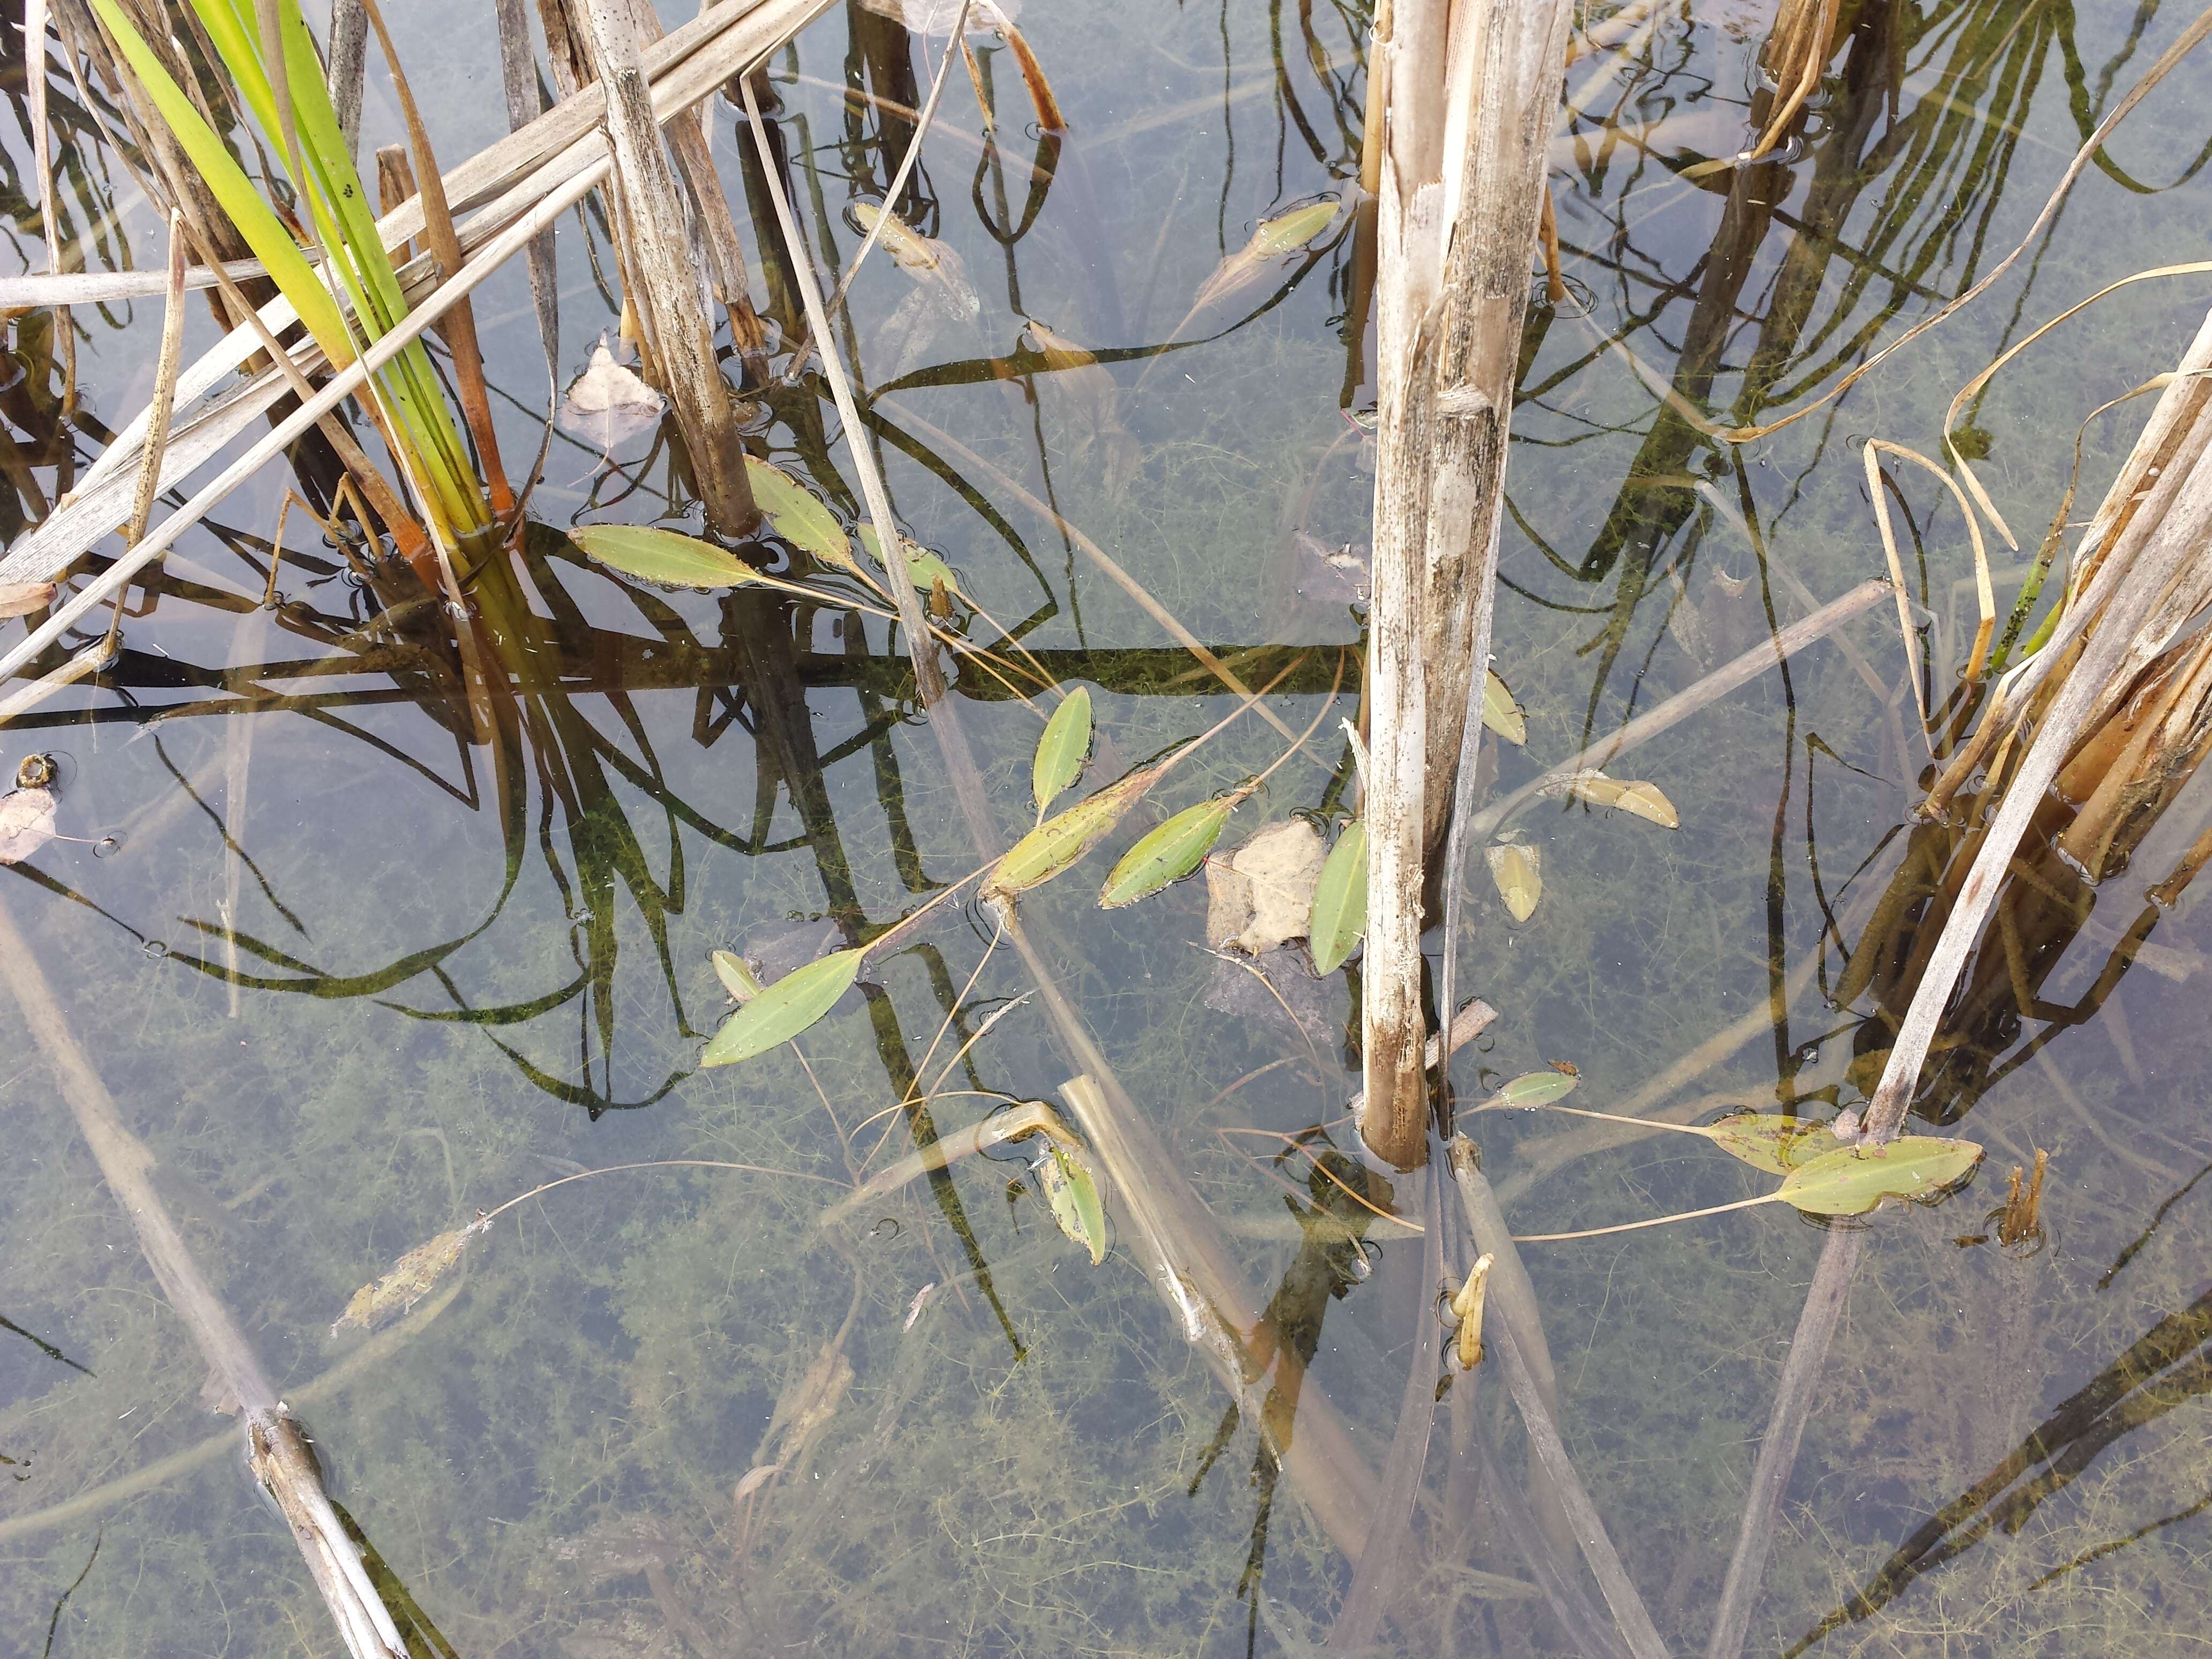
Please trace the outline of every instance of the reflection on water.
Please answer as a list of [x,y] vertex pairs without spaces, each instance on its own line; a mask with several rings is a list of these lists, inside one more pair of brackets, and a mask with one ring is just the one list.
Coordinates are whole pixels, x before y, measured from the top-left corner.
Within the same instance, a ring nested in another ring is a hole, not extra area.
[[[1425,1176],[1390,1182],[1360,1164],[1344,1103],[1357,1086],[1357,966],[1315,980],[1295,949],[1227,963],[1206,950],[1207,882],[1105,913],[1082,884],[1166,814],[1238,787],[1323,717],[1224,834],[1224,852],[1293,814],[1334,829],[1352,809],[1334,647],[1364,633],[1371,274],[1360,264],[1364,8],[1029,8],[1067,130],[1044,127],[1012,52],[994,34],[955,66],[919,166],[890,188],[946,41],[854,6],[815,24],[771,69],[781,179],[827,277],[848,268],[868,222],[895,215],[896,258],[871,257],[835,345],[867,387],[864,433],[841,433],[805,335],[786,255],[747,232],[773,329],[748,440],[848,523],[860,509],[848,441],[872,445],[913,540],[941,559],[950,624],[974,648],[953,660],[981,825],[926,725],[901,642],[835,565],[779,541],[754,550],[798,599],[757,586],[716,594],[620,580],[564,532],[577,522],[689,523],[688,465],[666,427],[580,436],[556,427],[512,568],[459,631],[351,523],[278,528],[285,479],[236,495],[142,586],[100,677],[11,723],[9,769],[48,754],[54,836],[3,872],[7,908],[133,1127],[184,1237],[314,1438],[343,1514],[419,1653],[1315,1651],[1379,1608],[1376,1650],[1498,1654],[1612,1651],[1613,1627],[1492,1365],[1454,1380]],[[1950,394],[2000,350],[2096,286],[2176,252],[2205,140],[2192,61],[2147,100],[2027,255],[1977,306],[1772,437],[1730,447],[1716,432],[1801,409],[2019,241],[2081,139],[2182,26],[2154,7],[2094,14],[1977,2],[1849,7],[1818,89],[1786,143],[1741,167],[1775,100],[1756,66],[1765,9],[1687,5],[1580,14],[1553,190],[1569,301],[1531,305],[1522,348],[1497,667],[1527,713],[1527,745],[1486,757],[1498,799],[1879,569],[1857,441],[1882,435],[1933,453]],[[1962,985],[1915,1105],[1990,1149],[1983,1182],[1943,1207],[1880,1218],[1815,1405],[1749,1651],[2167,1654],[2209,1616],[2193,765],[2154,798],[2074,829],[2054,801]],[[1567,1060],[1578,1104],[1680,1121],[1751,1101],[1823,1115],[1862,1105],[1971,855],[1972,814],[1910,817],[1932,773],[1897,629],[1878,611],[1639,749],[1680,831],[1556,798],[1518,810],[1511,833],[1540,856],[1542,896],[1516,924],[1477,863],[1459,979],[1500,1011],[1461,1055],[1462,1095]],[[0,1592],[7,1649],[59,1653],[331,1650],[327,1624],[10,1005],[0,1014],[12,1200],[0,1218]],[[1566,1445],[1669,1651],[1703,1650],[1776,1375],[1821,1237],[1771,1206],[1647,1232],[1530,1246]],[[878,939],[1026,829],[1045,693],[1080,684],[1098,709],[1093,785],[1198,733],[1234,706],[1231,687],[1269,688],[1068,878],[1024,899],[1020,948],[961,894],[870,957],[859,985],[797,1042],[729,1070],[701,1069],[729,1003],[709,952],[738,949],[773,969]],[[1099,1267],[1056,1227],[1027,1158],[961,1157],[848,1216],[824,1214],[915,1149],[1109,1066],[1147,1131],[1152,1171],[1185,1194]],[[9,314],[0,355],[0,542],[17,544],[145,399],[158,301],[73,312],[76,392],[56,312]],[[1966,411],[1964,446],[2014,523],[2047,520],[2076,422],[2169,366],[2197,301],[2147,283],[2075,322]],[[1468,1122],[1516,1229],[1563,1232],[1728,1203],[1756,1189],[1674,1136],[1533,1113]],[[1941,485],[1898,474],[1893,498],[1937,758],[1954,753],[1981,694],[1960,677],[1974,605],[1962,526]],[[161,228],[49,46],[63,237],[88,270],[158,266]],[[562,1185],[507,1213],[384,1329],[326,1338],[354,1291],[517,1193],[586,1169],[700,1158],[748,1169],[635,1169]],[[509,457],[535,453],[551,410],[520,269],[479,298]],[[605,220],[562,228],[562,381],[617,322]],[[9,0],[8,228],[24,268],[42,270],[20,9]],[[479,68],[396,17],[425,105],[480,102]],[[728,106],[708,125],[732,203],[769,223],[767,180]],[[1990,1213],[2050,1152],[2039,1250]],[[2125,414],[2091,427],[2083,491],[2095,492],[2134,430]],[[1374,1516],[1411,1509],[1386,1565],[1360,1557]]]

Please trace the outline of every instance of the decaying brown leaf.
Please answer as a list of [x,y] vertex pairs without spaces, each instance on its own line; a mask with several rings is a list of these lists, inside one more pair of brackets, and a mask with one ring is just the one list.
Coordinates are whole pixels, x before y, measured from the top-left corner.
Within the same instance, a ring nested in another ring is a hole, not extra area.
[[[863,8],[902,23],[906,27],[925,36],[940,40],[951,33],[961,11],[961,0],[862,0]],[[987,35],[998,33],[1001,21],[1012,21],[1021,13],[1021,0],[971,0],[964,33],[970,36]]]
[[1305,819],[1291,819],[1261,829],[1231,853],[1216,855],[1206,864],[1209,894],[1207,943],[1214,950],[1232,946],[1255,957],[1276,949],[1286,941],[1307,937],[1314,892],[1326,855],[1320,835]]
[[0,583],[0,620],[19,617],[46,608],[52,604],[57,591],[54,584],[50,582],[31,583]]
[[666,400],[621,361],[603,332],[585,372],[569,387],[556,417],[561,428],[607,453],[658,427]]
[[1567,794],[1593,805],[1622,811],[1667,829],[1679,828],[1679,817],[1670,799],[1655,785],[1647,781],[1622,781],[1609,778],[1602,771],[1590,770],[1571,774],[1544,787],[1545,794]]
[[429,1293],[459,1260],[470,1238],[489,1228],[488,1218],[437,1236],[404,1255],[384,1275],[357,1291],[331,1328],[332,1337],[349,1328],[372,1333],[401,1316]]
[[57,817],[57,801],[52,791],[43,787],[18,788],[0,798],[0,864],[13,865],[37,852],[54,836]]

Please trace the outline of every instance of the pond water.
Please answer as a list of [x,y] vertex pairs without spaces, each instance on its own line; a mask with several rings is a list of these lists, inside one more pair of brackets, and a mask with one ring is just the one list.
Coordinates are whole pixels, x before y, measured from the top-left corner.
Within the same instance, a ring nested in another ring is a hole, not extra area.
[[[1218,856],[1272,823],[1338,832],[1358,798],[1341,720],[1357,715],[1372,402],[1344,217],[1194,316],[1192,301],[1258,225],[1357,185],[1368,9],[1032,0],[1018,21],[1060,99],[1065,138],[1042,138],[1013,53],[974,37],[994,118],[958,63],[896,207],[956,255],[975,304],[936,303],[913,267],[872,256],[836,343],[906,532],[952,572],[956,709],[1000,851],[1036,818],[1030,764],[1049,688],[1087,687],[1099,733],[1084,788],[1199,735],[1260,686],[1081,866],[1024,898],[1012,945],[971,888],[868,958],[860,984],[793,1046],[703,1069],[700,1057],[728,1010],[718,949],[775,972],[868,941],[981,861],[957,775],[921,714],[907,655],[878,616],[763,588],[668,591],[593,566],[567,538],[592,522],[698,527],[669,434],[553,432],[521,559],[538,642],[486,728],[465,696],[449,628],[401,586],[362,580],[274,468],[188,534],[123,621],[111,672],[12,722],[4,758],[49,753],[61,836],[0,871],[0,903],[155,1174],[200,1267],[305,1426],[418,1652],[562,1656],[1296,1653],[1339,1631],[1359,1556],[1343,1520],[1444,1372],[1430,1237],[1378,1210],[1443,1228],[1425,1177],[1367,1171],[1346,1103],[1358,1086],[1358,966],[1211,950],[1207,878],[1103,911],[1110,861],[1167,815],[1284,762],[1231,819]],[[1578,18],[1552,155],[1566,300],[1533,276],[1509,471],[1496,667],[1526,713],[1525,746],[1489,744],[1492,802],[1885,567],[1859,451],[1868,437],[1937,453],[1953,394],[2039,325],[2109,282],[2196,255],[2212,60],[2186,59],[2122,127],[2025,255],[1972,305],[1814,415],[1741,446],[1711,435],[1798,410],[1987,271],[2033,228],[2070,157],[2100,118],[2187,25],[2157,3],[2083,7],[1947,0],[1849,6],[1809,116],[1767,161],[1704,172],[1746,147],[1771,9],[1713,0]],[[1868,1222],[1858,1270],[1785,1492],[1748,1652],[2172,1655],[2212,1630],[2207,950],[2197,894],[2143,904],[2204,826],[2212,795],[2185,788],[2123,871],[2053,901],[2028,1007],[2000,963],[1917,1109],[1988,1148],[1974,1182]],[[1462,1102],[1565,1060],[1579,1074],[1570,1105],[1680,1123],[1735,1103],[1826,1115],[1862,1101],[1907,995],[1911,912],[1881,896],[1927,832],[1911,817],[1930,757],[1887,599],[1624,757],[1613,775],[1653,784],[1679,817],[1673,829],[1547,796],[1498,836],[1540,855],[1542,894],[1516,921],[1480,858],[1464,883],[1458,982],[1498,1017],[1456,1062]],[[16,1002],[0,997],[0,1651],[228,1656],[341,1650],[282,1522],[203,1397],[209,1369],[137,1245]],[[1824,1230],[1777,1206],[1523,1249],[1581,1480],[1668,1652],[1705,1651],[1753,1463]],[[1379,1654],[1576,1654],[1613,1650],[1562,1620],[1540,1564],[1580,1571],[1497,1361],[1454,1376],[1418,1465],[1410,1527],[1380,1580]],[[1286,1358],[1239,1410],[1109,1188],[1103,1264],[1061,1232],[1031,1164],[1034,1142],[967,1159],[825,1216],[859,1182],[1009,1102],[1105,1073],[1156,1143],[1157,1202],[1206,1245]],[[2001,612],[2066,489],[2075,429],[2098,406],[2172,367],[2201,316],[2200,275],[2124,289],[2030,348],[1967,409],[1978,474],[2023,545],[1990,546]],[[860,240],[856,206],[882,200],[944,40],[832,10],[769,70],[786,182],[825,270],[842,271]],[[1504,1111],[1463,1118],[1516,1233],[1603,1228],[1756,1194],[1772,1181],[1688,1136]],[[60,410],[51,312],[7,319],[8,492],[14,541],[144,403],[161,331],[159,297],[74,312],[82,380],[73,423]],[[1956,686],[1977,621],[1965,522],[1940,480],[1892,469],[1917,647],[1939,705]],[[489,7],[388,9],[449,166],[504,131]],[[166,229],[112,149],[93,143],[58,45],[43,60],[69,144],[64,220],[88,267],[160,269]],[[860,478],[818,374],[753,389],[750,443],[851,522]],[[549,378],[520,264],[477,296],[503,450],[518,472],[545,431]],[[605,219],[569,215],[556,238],[560,383],[617,326]],[[374,1334],[331,1329],[359,1288],[423,1241],[583,1170],[470,1238],[459,1264]],[[797,334],[741,113],[704,107],[761,298]],[[6,0],[8,222],[21,270],[44,270],[25,99],[21,0]],[[2006,1174],[2050,1153],[2039,1234],[2008,1249],[1987,1219]],[[2104,490],[2147,402],[2089,422],[2076,518]],[[373,53],[363,153],[404,135]],[[773,569],[839,594],[859,590],[775,543]],[[217,337],[193,301],[188,361]]]

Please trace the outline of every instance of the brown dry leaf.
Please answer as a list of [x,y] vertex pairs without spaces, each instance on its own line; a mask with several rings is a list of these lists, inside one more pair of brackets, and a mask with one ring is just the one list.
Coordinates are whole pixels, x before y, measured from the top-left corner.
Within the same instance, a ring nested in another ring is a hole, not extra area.
[[585,372],[569,387],[557,415],[559,426],[608,453],[630,440],[650,432],[659,424],[666,401],[636,374],[618,360],[604,331]]
[[1679,817],[1671,801],[1655,784],[1642,781],[1625,782],[1610,778],[1599,770],[1574,773],[1545,787],[1546,794],[1566,793],[1594,805],[1620,810],[1669,830],[1679,828]]
[[[959,16],[961,0],[862,0],[863,9],[897,21],[918,33],[939,40],[950,34]],[[972,0],[963,33],[972,36],[996,33],[1001,19],[1010,22],[1020,14],[1021,0]]]
[[331,1328],[332,1337],[349,1328],[372,1333],[404,1315],[427,1295],[460,1258],[470,1237],[489,1226],[488,1218],[435,1237],[402,1256],[384,1275],[357,1291]]
[[52,582],[32,583],[0,583],[0,619],[17,617],[46,608],[53,601],[57,590]]
[[37,852],[54,836],[57,816],[57,799],[50,789],[36,787],[17,789],[0,798],[0,864],[13,865]]
[[1314,892],[1326,855],[1321,836],[1304,819],[1292,819],[1263,828],[1228,854],[1218,854],[1207,863],[1209,896],[1207,940],[1212,948],[1234,947],[1257,957],[1307,934]]
[[1490,872],[1509,911],[1516,922],[1525,922],[1532,915],[1541,896],[1540,850],[1536,846],[1516,842],[1501,842],[1484,849]]

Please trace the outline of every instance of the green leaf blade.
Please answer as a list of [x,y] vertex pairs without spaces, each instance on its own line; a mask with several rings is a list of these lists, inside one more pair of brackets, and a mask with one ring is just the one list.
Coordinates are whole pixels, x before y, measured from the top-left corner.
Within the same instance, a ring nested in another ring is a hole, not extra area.
[[827,506],[789,473],[748,454],[745,470],[755,501],[773,533],[820,562],[860,575],[848,535]]
[[1341,965],[1364,933],[1367,903],[1366,830],[1363,819],[1348,825],[1328,856],[1316,887],[1310,921],[1310,945],[1316,972],[1326,975]]
[[756,1056],[798,1036],[826,1015],[857,977],[862,953],[855,948],[827,954],[782,977],[741,1006],[723,1024],[700,1058],[702,1066],[734,1064]]
[[1040,814],[1079,778],[1088,758],[1093,738],[1092,704],[1087,688],[1079,686],[1062,701],[1048,721],[1036,748],[1032,770],[1033,793]]
[[1039,1182],[1048,1199],[1055,1223],[1067,1237],[1087,1247],[1094,1266],[1103,1264],[1109,1243],[1103,1204],[1096,1182],[1086,1166],[1073,1154],[1054,1140],[1036,1167]]
[[1519,1109],[1534,1109],[1554,1103],[1574,1091],[1579,1081],[1576,1076],[1555,1069],[1519,1076],[1503,1085],[1492,1098],[1495,1105]]
[[985,898],[1009,899],[1054,878],[1081,859],[1139,800],[1165,771],[1164,762],[1134,772],[1033,829],[1005,855],[981,890]]
[[1969,1176],[1983,1158],[1983,1147],[1972,1142],[1933,1137],[1905,1136],[1881,1146],[1850,1146],[1814,1158],[1790,1170],[1776,1195],[1804,1213],[1844,1218],[1869,1213],[1887,1198],[1927,1201],[1938,1197]]
[[1768,1173],[1785,1176],[1798,1166],[1846,1147],[1824,1124],[1810,1123],[1775,1113],[1745,1112],[1731,1115],[1706,1127],[1701,1132],[1735,1158]]
[[731,553],[708,542],[665,529],[623,525],[594,525],[572,530],[570,538],[588,557],[621,574],[644,580],[708,589],[736,586],[754,580],[757,573]]
[[1148,832],[1121,857],[1108,877],[1098,898],[1101,908],[1120,908],[1158,892],[1195,871],[1217,843],[1237,801],[1233,796],[1224,796],[1182,810]]

